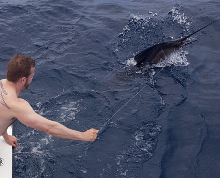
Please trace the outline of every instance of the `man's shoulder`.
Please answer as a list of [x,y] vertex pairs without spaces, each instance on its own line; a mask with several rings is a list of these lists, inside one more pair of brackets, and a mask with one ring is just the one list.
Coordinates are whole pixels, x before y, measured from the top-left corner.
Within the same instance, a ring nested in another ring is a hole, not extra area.
[[17,99],[14,103],[13,101],[13,105],[11,107],[11,111],[16,118],[21,121],[21,119],[27,119],[26,115],[27,116],[31,116],[29,115],[35,113],[33,109],[27,101],[23,99]]
[[20,109],[24,107],[30,106],[28,102],[25,100],[21,98],[18,98],[12,102],[10,106],[11,106],[12,109]]

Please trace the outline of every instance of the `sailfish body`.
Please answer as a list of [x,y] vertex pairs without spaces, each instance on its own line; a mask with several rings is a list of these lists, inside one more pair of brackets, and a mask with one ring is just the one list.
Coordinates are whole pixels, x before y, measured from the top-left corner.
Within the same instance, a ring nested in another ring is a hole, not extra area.
[[175,40],[167,42],[163,42],[150,47],[141,52],[134,57],[135,61],[137,62],[136,66],[141,67],[139,66],[143,66],[147,64],[152,65],[152,64],[156,64],[163,60],[173,52],[176,50],[189,43],[190,42],[185,42],[185,40],[194,34],[207,27],[215,22],[217,21],[215,21],[211,23],[200,29],[185,37]]

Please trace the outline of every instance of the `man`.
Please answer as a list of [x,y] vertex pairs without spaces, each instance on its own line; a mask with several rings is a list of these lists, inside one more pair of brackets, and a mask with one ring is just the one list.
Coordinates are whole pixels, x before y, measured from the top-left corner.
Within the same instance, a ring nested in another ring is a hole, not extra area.
[[33,78],[35,70],[35,60],[32,59],[21,54],[15,54],[9,62],[7,69],[7,79],[0,80],[0,136],[2,135],[6,142],[14,147],[18,146],[16,137],[7,134],[7,128],[17,119],[22,123],[27,126],[49,134],[53,136],[58,138],[75,140],[88,141],[93,141],[97,138],[98,130],[92,129],[82,132],[76,131],[68,128],[54,121],[51,121],[39,115],[35,112],[27,101],[18,97],[20,92],[28,88]]

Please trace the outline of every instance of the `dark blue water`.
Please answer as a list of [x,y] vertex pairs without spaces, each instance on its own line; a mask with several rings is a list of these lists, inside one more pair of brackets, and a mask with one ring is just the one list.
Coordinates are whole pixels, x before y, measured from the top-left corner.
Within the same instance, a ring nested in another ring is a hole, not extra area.
[[220,177],[220,126],[220,73],[219,48],[220,34],[220,20],[192,37],[197,41],[174,53],[163,63],[153,68],[133,71],[134,55],[148,47],[163,41],[179,38],[196,30],[219,18],[220,12],[220,3],[216,1],[193,1],[187,0],[183,2],[172,0],[148,2],[144,1],[101,1],[97,0],[79,1],[67,0],[61,1],[3,0],[0,4],[0,77],[5,79],[6,67],[9,60],[15,53],[22,53],[36,59],[36,72],[30,88],[19,96],[26,99],[38,113],[47,118],[59,122],[72,129],[84,131],[92,127],[101,130],[97,140],[92,143],[57,139],[48,135],[29,128],[16,121],[13,134],[18,138],[19,146],[13,150],[14,166],[14,178],[43,177],[64,178],[96,178],[101,177],[106,178],[121,177],[134,178],[183,178],[187,177],[206,178],[215,178]]

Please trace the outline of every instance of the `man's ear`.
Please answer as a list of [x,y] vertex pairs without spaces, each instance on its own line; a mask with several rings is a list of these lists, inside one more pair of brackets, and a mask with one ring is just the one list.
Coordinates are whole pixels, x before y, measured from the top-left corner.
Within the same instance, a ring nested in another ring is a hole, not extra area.
[[21,79],[20,77],[20,82],[23,84],[25,84],[27,79],[26,77],[22,77]]

